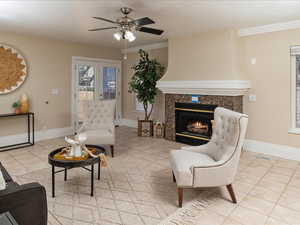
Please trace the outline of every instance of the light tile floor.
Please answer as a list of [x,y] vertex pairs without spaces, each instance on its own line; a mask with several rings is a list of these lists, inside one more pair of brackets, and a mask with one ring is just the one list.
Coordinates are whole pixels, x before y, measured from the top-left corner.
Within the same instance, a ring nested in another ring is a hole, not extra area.
[[[81,169],[74,169],[68,172],[68,182],[63,182],[63,174],[57,174],[56,181],[56,198],[51,198],[51,171],[47,158],[50,151],[66,144],[62,138],[42,141],[31,147],[7,152],[0,152],[0,160],[17,182],[22,183],[37,181],[46,187],[48,198],[48,207],[50,212],[49,223],[54,225],[58,224],[71,225],[87,225],[91,224],[104,225],[145,225],[156,224],[177,210],[177,200],[176,185],[172,181],[168,158],[170,150],[180,148],[183,144],[168,141],[161,139],[137,137],[135,129],[120,127],[117,131],[117,143],[115,147],[115,158],[109,158],[109,168],[102,168],[101,181],[95,180],[95,197],[90,197],[90,174]],[[201,220],[198,225],[300,225],[300,167],[299,162],[272,157],[266,155],[244,152],[241,157],[239,169],[234,186],[238,198],[239,204],[232,204],[225,188],[215,188],[211,189],[214,193],[214,203],[201,212]],[[191,190],[184,191],[184,204],[197,198],[203,190]]]

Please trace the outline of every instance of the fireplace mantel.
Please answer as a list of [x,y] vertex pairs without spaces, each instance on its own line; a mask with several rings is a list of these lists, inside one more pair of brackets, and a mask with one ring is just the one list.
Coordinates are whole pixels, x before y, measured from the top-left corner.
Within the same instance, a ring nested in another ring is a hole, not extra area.
[[182,81],[158,81],[157,86],[163,93],[168,94],[189,94],[208,95],[231,96],[241,96],[246,94],[251,87],[250,81],[246,80],[204,80],[188,81],[184,80]]

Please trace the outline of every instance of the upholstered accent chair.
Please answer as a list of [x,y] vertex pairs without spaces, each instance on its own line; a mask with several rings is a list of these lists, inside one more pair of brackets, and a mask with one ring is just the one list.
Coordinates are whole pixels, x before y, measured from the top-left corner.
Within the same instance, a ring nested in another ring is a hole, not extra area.
[[115,134],[114,116],[115,114],[115,107],[116,103],[115,100],[103,100],[99,101],[93,101],[87,104],[87,119],[85,120],[77,133],[85,132],[87,139],[86,144],[95,145],[109,145],[111,149],[111,154],[113,158],[114,156]]
[[240,156],[244,141],[247,127],[248,119],[247,115],[232,111],[218,106],[215,110],[214,115],[215,125],[211,139],[208,143],[200,146],[184,147],[180,150],[172,150],[170,153],[170,159],[174,182],[177,182],[178,192],[178,197],[179,207],[182,207],[183,195],[183,188],[215,187],[220,186],[226,186],[232,199],[233,203],[237,203],[232,184],[236,175],[239,162]]

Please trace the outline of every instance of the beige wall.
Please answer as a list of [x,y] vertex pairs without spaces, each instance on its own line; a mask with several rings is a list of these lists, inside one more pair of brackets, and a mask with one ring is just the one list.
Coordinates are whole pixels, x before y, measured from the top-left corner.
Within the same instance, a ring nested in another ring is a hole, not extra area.
[[[36,118],[36,130],[45,129],[68,127],[70,126],[71,89],[71,70],[72,56],[94,57],[112,59],[121,59],[121,54],[119,49],[115,49],[103,47],[92,46],[37,37],[26,36],[9,33],[0,33],[0,42],[13,46],[21,52],[26,59],[29,67],[29,75],[23,85],[15,91],[9,94],[4,95],[0,95],[0,113],[12,112],[11,104],[18,99],[22,93],[26,93],[29,97],[31,105],[31,111],[35,112]],[[9,135],[24,132],[26,127],[25,121],[12,119],[6,120],[0,119],[0,135]],[[51,88],[59,88],[59,96],[51,95]],[[45,104],[45,101],[49,101],[49,105]]]
[[169,46],[169,64],[167,73],[162,80],[166,81],[179,80],[236,80],[243,79],[243,74],[239,71],[238,62],[239,64],[238,57],[239,52],[238,45],[238,39],[235,31],[231,30],[206,33],[201,33],[191,37],[172,38],[168,40]]
[[[300,135],[287,133],[290,127],[290,62],[289,47],[292,45],[300,45],[300,29],[284,31],[261,34],[244,37],[237,37],[236,32],[232,31],[199,34],[192,37],[173,39],[169,39],[169,58],[168,71],[162,80],[207,80],[246,79],[251,81],[252,87],[250,94],[257,94],[257,102],[248,102],[248,95],[244,99],[244,109],[245,113],[249,114],[249,125],[247,137],[249,139],[278,144],[300,147]],[[251,58],[256,58],[257,62],[254,66],[251,63]]]
[[[123,72],[122,82],[123,86],[122,88],[123,92],[123,105],[122,109],[123,113],[123,118],[135,120],[139,118],[140,119],[144,119],[144,113],[136,111],[135,98],[134,94],[128,93],[128,84],[134,72],[131,68],[134,65],[138,63],[139,57],[138,53],[129,53],[127,56],[127,60],[123,60],[122,70]],[[153,119],[163,121],[164,119],[164,98],[163,94],[159,91],[158,95],[157,95],[152,116]],[[165,66],[167,71],[168,59],[168,48],[162,48],[160,49],[147,50],[151,58],[156,58],[161,64]]]
[[[244,110],[249,116],[249,125],[247,138],[277,144],[290,145],[288,146],[300,147],[300,136],[295,134],[289,134],[288,131],[290,123],[290,58],[289,49],[291,45],[300,45],[300,29],[268,33],[244,37],[240,37],[240,47],[242,54],[241,68],[249,78],[252,84],[251,94],[257,94],[257,102],[250,102],[245,98]],[[251,58],[256,58],[257,61],[255,65],[251,65]]]

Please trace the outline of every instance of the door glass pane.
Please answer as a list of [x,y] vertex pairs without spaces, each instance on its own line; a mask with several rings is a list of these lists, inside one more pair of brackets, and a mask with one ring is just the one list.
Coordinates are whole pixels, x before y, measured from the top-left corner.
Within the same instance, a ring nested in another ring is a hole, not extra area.
[[82,121],[86,119],[87,111],[86,113],[87,104],[89,101],[93,101],[94,100],[95,90],[95,68],[91,66],[87,65],[78,65],[78,94],[77,103],[78,109],[77,107],[78,117],[78,122]]
[[117,68],[113,67],[103,67],[103,74],[102,87],[103,92],[101,97],[104,99],[114,99],[116,98],[116,94],[117,76]]

